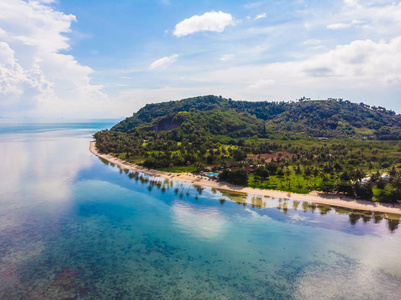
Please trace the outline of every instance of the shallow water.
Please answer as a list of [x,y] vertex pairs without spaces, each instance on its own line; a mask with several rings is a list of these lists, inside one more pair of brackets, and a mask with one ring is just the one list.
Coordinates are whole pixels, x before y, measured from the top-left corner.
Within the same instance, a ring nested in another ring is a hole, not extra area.
[[99,159],[88,151],[91,134],[111,125],[107,123],[60,125],[52,124],[38,129],[25,125],[8,127],[0,123],[0,209],[0,299],[138,299],[147,298],[194,299],[399,299],[401,292],[401,233],[398,216],[350,210],[291,200],[234,193],[128,172]]

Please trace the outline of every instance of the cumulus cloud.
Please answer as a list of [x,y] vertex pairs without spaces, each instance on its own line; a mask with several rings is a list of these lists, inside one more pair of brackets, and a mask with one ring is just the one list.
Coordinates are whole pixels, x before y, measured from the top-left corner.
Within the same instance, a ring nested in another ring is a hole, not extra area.
[[[363,30],[363,34],[358,30],[353,30],[345,39],[353,42],[339,42],[337,46],[332,44],[333,39],[326,35],[306,35],[311,38],[304,41],[303,46],[309,50],[319,50],[318,54],[314,52],[304,52],[302,56],[282,57],[278,62],[266,63],[256,59],[247,63],[246,57],[261,57],[260,53],[267,53],[265,49],[253,55],[259,49],[253,45],[247,45],[235,52],[220,52],[218,58],[222,61],[227,61],[232,58],[231,53],[235,54],[235,59],[226,64],[218,64],[207,67],[189,63],[185,72],[186,64],[182,64],[183,68],[177,76],[184,77],[180,82],[167,80],[163,83],[172,87],[163,86],[125,91],[123,95],[126,99],[136,99],[149,102],[183,98],[196,95],[215,94],[237,99],[258,100],[283,100],[296,99],[303,95],[316,98],[339,97],[377,105],[377,99],[399,111],[401,107],[395,99],[399,96],[401,83],[401,12],[401,2],[390,3],[390,1],[376,0],[368,2],[347,1],[339,14],[331,16],[329,22],[326,16],[317,20],[312,17],[307,20],[312,24],[319,24],[315,28],[321,29],[322,25],[341,23]],[[282,35],[281,25],[267,28],[252,28],[251,36]],[[374,30],[364,30],[366,25],[372,26]],[[272,57],[268,61],[274,61],[274,54],[271,50]],[[301,26],[298,23],[292,26]]]
[[[100,86],[91,85],[89,76],[94,71],[90,68],[80,65],[73,56],[59,53],[62,51],[68,51],[70,47],[69,40],[64,34],[70,32],[71,23],[76,21],[75,16],[56,11],[48,5],[52,0],[31,1],[27,2],[20,0],[0,0],[0,38],[1,42],[0,47],[0,107],[3,113],[8,112],[14,115],[25,111],[34,111],[38,114],[46,115],[52,113],[66,114],[69,110],[72,114],[73,103],[78,105],[76,109],[84,108],[85,101],[94,103],[98,100],[105,100],[105,95],[100,92]],[[85,109],[90,109],[90,103]]]
[[381,39],[378,43],[371,40],[357,40],[345,45],[338,45],[335,49],[323,54],[317,56],[302,63],[302,70],[311,76],[332,76],[350,80],[358,80],[362,84],[369,84],[375,82],[385,84],[401,84],[401,58],[398,54],[401,50],[401,35],[387,42]]
[[233,17],[228,13],[211,11],[199,16],[200,15],[195,15],[182,21],[175,26],[174,35],[178,37],[184,36],[198,32],[205,31],[219,32],[223,32],[228,25],[234,25]]
[[[337,46],[332,44],[333,39],[326,35],[307,35],[310,39],[297,42],[310,50],[319,50],[319,52],[305,51],[302,56],[282,57],[279,62],[265,63],[267,60],[247,60],[248,57],[260,57],[267,52],[265,47],[261,52],[255,44],[244,45],[234,53],[231,49],[226,52],[219,52],[217,58],[221,61],[231,61],[229,63],[204,66],[194,61],[190,64],[182,64],[182,68],[175,78],[170,81],[164,78],[163,85],[156,85],[149,88],[125,90],[120,96],[126,99],[132,99],[138,109],[144,103],[183,98],[196,95],[216,94],[236,99],[259,100],[290,100],[305,95],[314,98],[340,97],[372,104],[379,100],[400,112],[401,106],[395,101],[400,93],[401,79],[401,39],[401,3],[378,1],[361,4],[351,1],[341,9],[341,14],[330,17],[331,22],[318,16],[318,23],[312,16],[309,21],[313,24],[318,24],[319,30],[328,24],[343,23],[364,30],[364,35],[355,29],[345,38],[353,42],[339,42]],[[282,25],[265,28],[253,28],[246,33],[253,36],[282,35]],[[368,32],[362,27],[369,24],[376,29]],[[271,52],[271,61],[275,60],[274,48]],[[174,79],[180,77],[180,82]]]
[[167,66],[168,65],[172,64],[177,61],[178,55],[176,54],[166,57],[164,57],[153,62],[149,67],[150,70],[152,70]]
[[30,81],[25,71],[17,62],[14,56],[14,52],[6,42],[0,42],[0,94],[5,95],[13,94],[20,95],[23,93],[21,87],[24,83],[32,85],[35,85],[35,83]]

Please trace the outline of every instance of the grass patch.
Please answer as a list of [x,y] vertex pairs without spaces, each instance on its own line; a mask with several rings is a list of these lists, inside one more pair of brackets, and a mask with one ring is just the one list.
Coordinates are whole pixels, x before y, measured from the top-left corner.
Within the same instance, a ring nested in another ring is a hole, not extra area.
[[196,167],[192,166],[173,166],[175,167],[162,168],[158,168],[157,170],[171,173],[190,173],[196,171]]

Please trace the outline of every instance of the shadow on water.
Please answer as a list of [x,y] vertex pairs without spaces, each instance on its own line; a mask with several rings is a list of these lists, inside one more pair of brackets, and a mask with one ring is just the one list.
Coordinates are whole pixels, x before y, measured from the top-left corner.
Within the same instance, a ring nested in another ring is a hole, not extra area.
[[[221,205],[225,204],[227,200],[236,203],[245,207],[249,206],[253,209],[262,209],[271,208],[271,202],[276,203],[275,208],[280,211],[286,214],[290,211],[298,211],[309,212],[323,215],[327,215],[331,213],[338,215],[347,215],[349,218],[349,223],[355,227],[358,222],[363,223],[371,222],[375,224],[379,224],[386,219],[388,230],[393,233],[398,229],[401,221],[401,216],[396,214],[366,211],[346,208],[335,206],[304,201],[292,200],[288,198],[277,198],[269,196],[250,195],[246,193],[227,190],[215,188],[211,188],[211,192],[219,197],[217,198]],[[155,187],[163,193],[170,189],[174,188],[174,193],[182,200],[186,195],[187,199],[191,197],[198,200],[205,188],[199,185],[193,184],[186,184],[166,178],[154,177],[139,172],[133,171],[117,166],[121,172],[127,174],[129,178],[141,183],[142,184],[147,184],[150,193]],[[99,158],[104,164],[114,166],[115,165],[101,158]]]

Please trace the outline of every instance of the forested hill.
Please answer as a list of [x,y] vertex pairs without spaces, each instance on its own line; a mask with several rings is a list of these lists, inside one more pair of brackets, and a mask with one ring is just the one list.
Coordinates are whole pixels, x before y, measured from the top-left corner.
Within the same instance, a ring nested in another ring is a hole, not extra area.
[[184,139],[192,142],[202,137],[213,136],[223,139],[253,138],[294,139],[313,137],[342,138],[348,137],[378,139],[401,139],[401,115],[397,115],[394,111],[380,107],[370,107],[362,103],[358,104],[341,100],[320,100],[289,102],[264,102],[236,101],[215,96],[203,96],[176,101],[154,104],[148,104],[128,118],[113,127],[110,131],[129,133],[145,139],[156,136],[168,140],[174,140],[178,142]]

